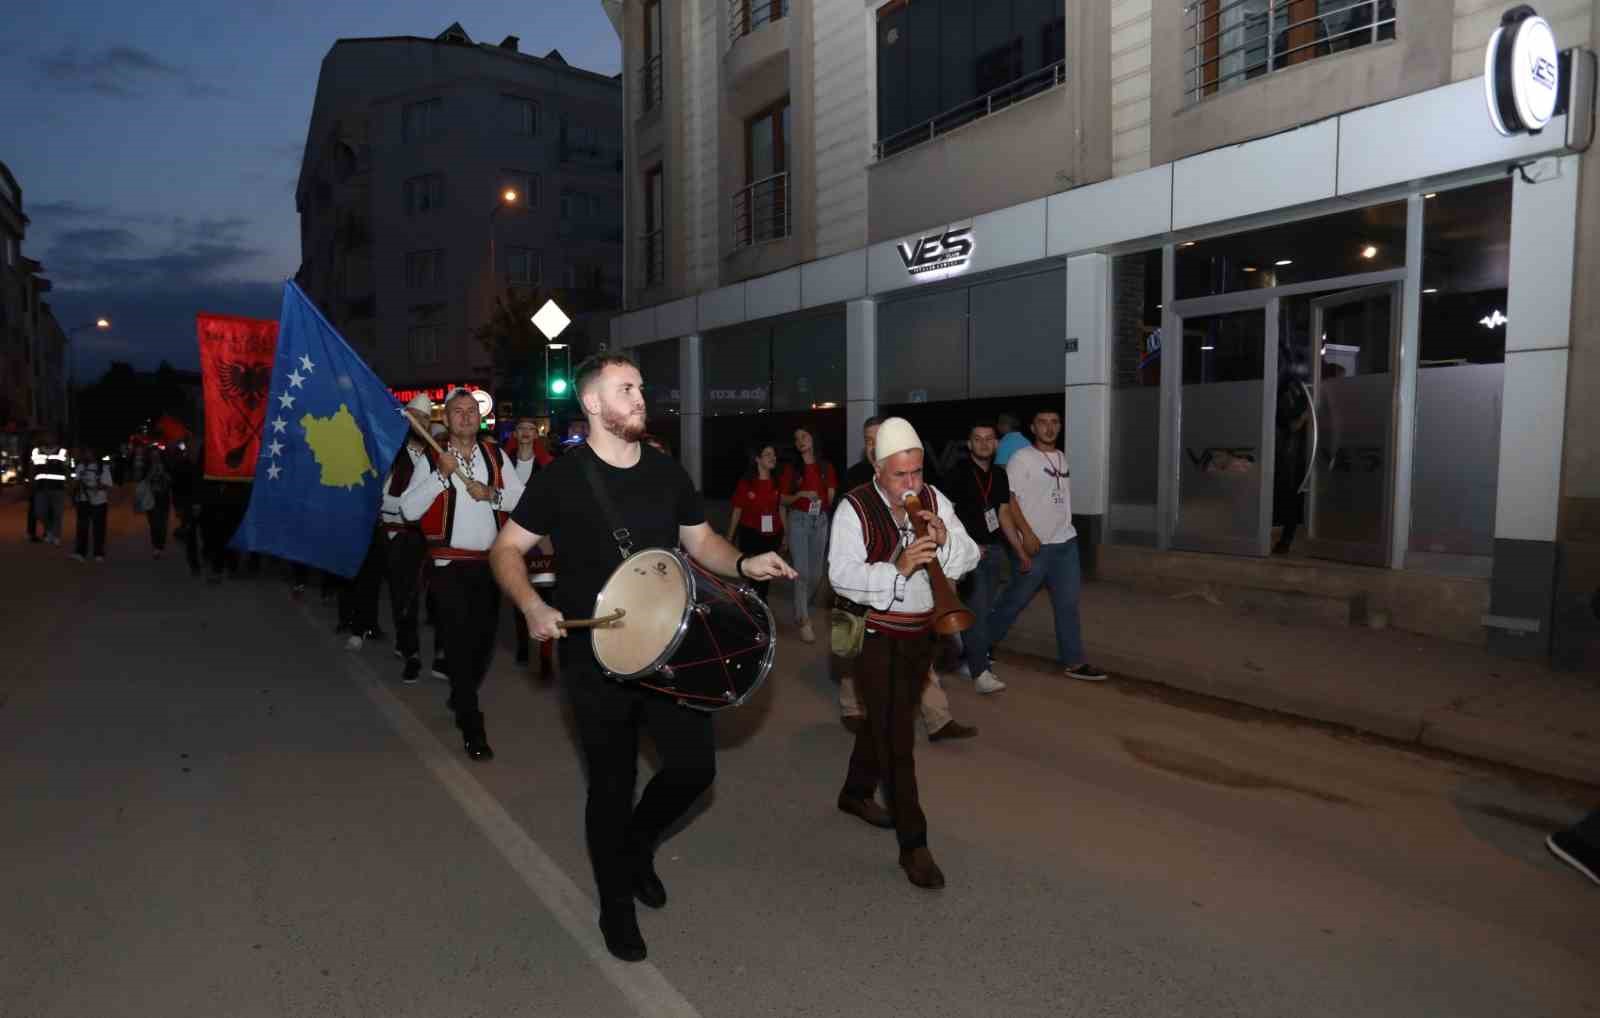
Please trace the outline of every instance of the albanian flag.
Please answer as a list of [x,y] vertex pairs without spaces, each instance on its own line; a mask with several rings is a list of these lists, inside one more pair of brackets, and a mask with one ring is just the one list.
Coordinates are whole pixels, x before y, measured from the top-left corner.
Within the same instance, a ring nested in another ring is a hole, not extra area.
[[277,321],[202,313],[197,315],[197,331],[202,372],[205,419],[205,454],[203,468],[205,479],[247,481],[254,479],[279,328]]

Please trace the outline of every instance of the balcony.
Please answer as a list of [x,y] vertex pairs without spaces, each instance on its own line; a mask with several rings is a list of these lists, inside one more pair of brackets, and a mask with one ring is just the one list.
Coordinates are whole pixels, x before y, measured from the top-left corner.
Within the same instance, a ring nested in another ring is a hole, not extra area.
[[649,112],[659,106],[663,97],[663,80],[662,57],[659,53],[646,59],[640,70],[641,113]]
[[1066,62],[1062,60],[1048,65],[950,109],[922,123],[875,142],[875,157],[880,160],[1011,106],[1023,100],[1066,84]]
[[788,237],[790,233],[789,179],[785,171],[751,183],[734,194],[732,198],[732,214],[735,250]]
[[640,235],[640,247],[642,276],[646,287],[658,286],[665,282],[664,267],[664,230],[659,229]]
[[1395,38],[1397,0],[1187,0],[1183,8],[1185,105],[1190,105],[1269,73],[1321,57]]
[[729,15],[730,47],[739,40],[771,22],[779,20],[788,14],[789,4],[788,0],[729,0]]

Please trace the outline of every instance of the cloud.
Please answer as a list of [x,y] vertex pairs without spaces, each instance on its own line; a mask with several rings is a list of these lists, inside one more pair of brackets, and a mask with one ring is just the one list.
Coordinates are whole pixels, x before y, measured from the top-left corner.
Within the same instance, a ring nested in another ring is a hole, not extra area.
[[90,53],[83,53],[73,46],[38,59],[35,64],[45,79],[66,90],[86,92],[112,98],[138,98],[148,95],[153,86],[171,86],[189,97],[214,97],[226,94],[224,90],[200,79],[191,72],[163,61],[146,50],[128,46],[114,46]]
[[92,227],[64,231],[59,237],[56,243],[75,249],[82,248],[105,251],[125,251],[136,246],[139,240],[132,231],[118,227]]
[[48,297],[59,322],[67,329],[105,315],[113,325],[105,334],[92,329],[78,333],[78,378],[97,379],[111,360],[127,360],[140,369],[154,369],[163,359],[180,368],[198,368],[194,316],[201,311],[274,319],[279,315],[282,297],[282,281],[219,281],[194,283],[179,288],[151,290],[141,286],[119,284],[90,290],[54,291]]

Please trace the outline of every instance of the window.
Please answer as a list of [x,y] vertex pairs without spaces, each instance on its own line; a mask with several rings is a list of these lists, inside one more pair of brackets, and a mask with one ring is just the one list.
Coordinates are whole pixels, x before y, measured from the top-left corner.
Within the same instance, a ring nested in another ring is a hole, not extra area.
[[415,290],[436,287],[444,283],[443,268],[444,250],[426,250],[408,253],[405,258],[405,272],[406,288]]
[[1064,82],[1065,36],[1064,0],[896,0],[879,8],[876,29],[879,129],[878,152],[880,159]]
[[539,119],[539,106],[536,101],[512,95],[502,95],[501,102],[503,127],[508,133],[532,137],[538,135]]
[[418,364],[429,364],[437,362],[439,358],[439,344],[441,328],[438,324],[412,325],[409,335],[410,345],[413,361]]
[[789,8],[789,0],[730,0],[730,33],[733,41],[787,15]]
[[540,203],[541,180],[539,174],[515,169],[504,169],[501,174],[501,182],[502,190],[515,190],[518,196],[516,204],[521,207],[536,208]]
[[1361,46],[1395,38],[1396,0],[1193,0],[1184,7],[1183,55],[1187,102],[1194,102],[1273,71]]
[[789,101],[787,97],[776,105],[746,122],[746,186],[734,195],[733,218],[736,247],[783,238],[789,235],[788,183],[787,168],[789,160]]
[[404,142],[411,142],[433,138],[437,135],[442,127],[442,99],[432,99],[405,105],[402,112],[402,137]]
[[506,260],[506,279],[509,284],[536,285],[541,284],[541,268],[539,252],[526,248],[509,248]]
[[647,285],[658,285],[664,281],[664,186],[663,167],[659,164],[646,172],[644,184],[644,232],[642,238],[642,251],[643,273]]
[[662,99],[662,63],[661,10],[659,0],[650,0],[644,8],[644,55],[641,70],[641,111],[648,111],[656,107]]
[[404,186],[404,203],[406,215],[414,215],[428,213],[442,208],[444,203],[444,191],[443,176],[439,174],[427,174],[406,180]]

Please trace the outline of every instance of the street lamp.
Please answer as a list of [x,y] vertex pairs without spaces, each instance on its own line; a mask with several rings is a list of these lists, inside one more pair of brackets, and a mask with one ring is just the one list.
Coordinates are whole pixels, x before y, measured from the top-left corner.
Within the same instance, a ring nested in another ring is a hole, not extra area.
[[76,366],[78,345],[73,339],[78,333],[91,329],[106,331],[110,329],[111,323],[106,317],[100,316],[90,323],[86,323],[67,329],[66,336],[70,347],[68,369],[69,373],[66,404],[67,417],[71,427],[73,445],[77,445],[81,431],[74,393],[76,382]]
[[499,202],[495,204],[489,216],[489,273],[491,298],[497,295],[498,288],[497,277],[495,219],[503,209],[516,206],[520,197],[519,192],[512,188],[506,188],[501,193]]

